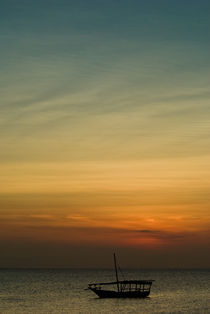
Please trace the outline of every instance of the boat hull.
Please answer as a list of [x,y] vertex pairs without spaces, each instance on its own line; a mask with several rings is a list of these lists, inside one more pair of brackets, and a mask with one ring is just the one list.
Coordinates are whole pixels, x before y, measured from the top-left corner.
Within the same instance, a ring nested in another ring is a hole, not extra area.
[[106,290],[94,288],[88,288],[91,290],[100,298],[145,298],[149,296],[150,292],[151,291],[116,291]]

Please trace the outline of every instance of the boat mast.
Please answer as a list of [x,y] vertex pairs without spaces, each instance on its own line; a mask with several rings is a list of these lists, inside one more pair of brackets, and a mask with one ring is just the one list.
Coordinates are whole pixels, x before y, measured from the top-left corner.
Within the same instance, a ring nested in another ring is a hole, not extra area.
[[114,259],[115,273],[116,275],[117,287],[119,293],[119,285],[118,272],[117,268],[116,257],[115,252],[114,254]]

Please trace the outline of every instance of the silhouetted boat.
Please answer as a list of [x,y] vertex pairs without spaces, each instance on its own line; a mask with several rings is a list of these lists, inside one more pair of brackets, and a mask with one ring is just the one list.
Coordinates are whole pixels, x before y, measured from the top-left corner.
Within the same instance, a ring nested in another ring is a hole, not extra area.
[[119,280],[118,277],[118,272],[115,253],[114,256],[114,264],[116,277],[116,281],[112,282],[98,283],[92,283],[88,285],[88,288],[101,298],[144,298],[149,296],[153,280]]

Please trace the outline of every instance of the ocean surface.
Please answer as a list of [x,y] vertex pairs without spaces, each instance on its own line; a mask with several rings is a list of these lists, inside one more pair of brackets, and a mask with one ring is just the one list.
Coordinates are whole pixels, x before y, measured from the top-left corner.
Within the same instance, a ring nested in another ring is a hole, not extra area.
[[100,282],[112,280],[115,278],[112,270],[74,270],[70,269],[60,270],[56,269],[20,270],[15,269],[9,270],[2,269],[0,272],[0,313],[80,313],[186,313],[190,314],[195,313],[210,313],[210,270],[130,270],[124,271],[125,279],[154,279],[155,281],[152,287],[150,297],[145,299],[100,299],[92,292],[88,290],[84,290],[90,282]]

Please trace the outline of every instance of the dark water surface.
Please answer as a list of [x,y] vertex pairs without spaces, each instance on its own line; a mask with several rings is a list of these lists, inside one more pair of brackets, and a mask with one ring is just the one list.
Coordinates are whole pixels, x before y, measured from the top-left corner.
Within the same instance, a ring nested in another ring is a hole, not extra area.
[[210,292],[210,270],[147,270],[141,271],[133,270],[126,271],[126,279],[155,279],[150,298],[144,299],[99,299],[90,291],[84,291],[88,283],[96,281],[108,281],[114,279],[113,270],[54,270],[44,269],[42,270],[0,270],[0,313],[191,313],[210,313],[210,306],[209,302]]

